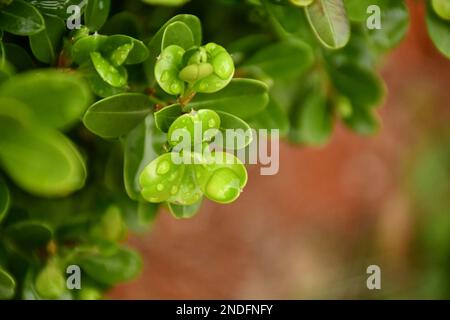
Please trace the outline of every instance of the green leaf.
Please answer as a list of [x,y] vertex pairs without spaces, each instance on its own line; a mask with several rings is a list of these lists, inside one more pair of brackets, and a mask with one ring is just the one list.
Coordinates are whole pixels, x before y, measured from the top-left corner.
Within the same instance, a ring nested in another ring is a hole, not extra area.
[[202,203],[202,199],[200,201],[192,205],[179,205],[172,203],[168,203],[168,207],[171,213],[175,218],[180,219],[189,219],[195,216],[198,212],[201,207]]
[[372,106],[376,106],[381,103],[384,96],[384,92],[383,81],[375,72],[368,68],[358,65],[350,63],[343,63],[345,64],[329,67],[329,73],[332,81],[337,90],[343,95],[349,98],[353,104]]
[[141,0],[145,3],[152,5],[157,5],[174,6],[180,6],[186,3],[191,0]]
[[383,0],[344,0],[344,2],[347,13],[348,16],[351,21],[361,22],[366,21],[366,19],[370,16],[367,12],[367,8],[372,5],[375,5],[380,6],[381,1]]
[[138,221],[140,226],[148,229],[154,223],[158,213],[159,206],[156,204],[154,204],[146,202],[139,202],[138,207]]
[[108,285],[113,285],[117,283],[131,280],[138,275],[142,267],[142,261],[140,257],[136,252],[129,249],[111,244],[105,248],[99,247],[97,253],[88,254],[75,259],[75,262],[80,265],[83,271],[98,282]]
[[378,131],[379,127],[379,122],[377,118],[373,109],[369,107],[365,107],[360,105],[352,105],[352,112],[350,116],[344,119],[344,123],[351,129],[357,133],[363,135],[373,135]]
[[171,45],[176,45],[186,50],[187,50],[194,46],[195,44],[194,36],[190,28],[185,23],[180,21],[176,21],[168,25],[165,30],[162,38],[161,51],[162,51],[166,48]]
[[45,28],[45,22],[42,16],[35,7],[23,0],[14,0],[12,3],[4,7],[0,8],[0,29],[10,33],[23,36],[36,34]]
[[91,70],[87,75],[87,79],[89,83],[91,90],[98,96],[104,98],[116,95],[123,93],[127,91],[127,86],[119,87],[114,87],[110,85],[102,79],[91,64],[90,68]]
[[43,247],[51,240],[53,236],[53,232],[50,226],[40,221],[26,220],[11,225],[5,229],[5,235],[9,240],[13,242],[15,247],[27,251],[32,250]]
[[[232,149],[236,150],[243,149],[251,143],[253,139],[251,128],[248,123],[236,116],[235,115],[220,111],[217,111],[217,113],[220,117],[220,129],[223,135],[224,139],[223,143],[223,147],[228,149],[227,146],[233,146]],[[233,130],[233,134],[229,137],[233,137],[233,141],[229,141],[227,134],[226,135],[227,130]]]
[[292,129],[290,134],[293,141],[299,143],[303,143],[315,146],[321,146],[328,142],[331,136],[333,127],[333,120],[330,106],[329,106],[324,95],[316,89],[313,89],[306,93],[306,95],[301,100],[299,108],[294,116],[293,120]]
[[76,190],[80,189],[84,184],[86,177],[86,169],[80,154],[69,139],[57,131],[38,125],[28,113],[27,108],[18,101],[1,99],[0,104],[0,159],[4,170],[17,185],[26,191],[35,195],[48,197],[65,196]]
[[144,168],[159,155],[158,150],[158,144],[166,142],[166,135],[157,132],[152,114],[149,114],[144,121],[137,126],[137,127],[130,131],[123,141],[124,145],[124,178],[126,191],[130,198],[136,200],[141,199],[140,193],[141,189],[139,183],[139,178]]
[[34,64],[32,58],[24,48],[16,44],[12,43],[4,43],[5,54],[7,59],[15,68],[17,72],[28,70],[33,68]]
[[13,298],[15,293],[16,285],[16,283],[13,277],[4,269],[0,266],[0,300],[9,299]]
[[266,109],[261,112],[257,114],[251,119],[250,124],[259,129],[266,129],[270,130],[272,129],[276,129],[280,130],[280,135],[282,136],[288,133],[290,124],[289,119],[287,114],[279,104],[272,98],[271,98],[268,105]]
[[0,180],[0,224],[6,215],[10,206],[10,195],[8,187],[5,182],[1,177]]
[[124,87],[127,83],[128,77],[127,70],[123,66],[119,66],[115,67],[98,52],[91,52],[91,57],[92,63],[95,69],[100,76],[105,82],[114,87],[119,87],[117,88]]
[[350,25],[347,16],[345,7],[342,0],[315,0],[311,5],[305,8],[308,20],[316,36],[324,46],[333,49],[341,48],[346,45],[350,38]]
[[426,16],[426,21],[428,29],[428,32],[434,44],[441,53],[445,56],[450,59],[450,22],[440,18],[434,11],[428,2]]
[[296,77],[300,75],[313,65],[314,57],[310,46],[303,42],[299,41],[284,41],[263,48],[245,62],[243,66],[253,68],[255,67],[260,69],[267,75],[272,78],[279,79]]
[[294,33],[298,31],[301,26],[301,21],[303,13],[300,8],[295,8],[291,6],[284,5],[280,5],[272,3],[268,0],[264,0],[264,4],[267,11],[269,15],[269,18],[274,20],[283,30],[289,33]]
[[375,47],[382,51],[390,49],[398,45],[405,36],[408,30],[409,24],[409,15],[406,3],[402,1],[382,0],[378,0],[381,13],[381,17],[382,25],[381,29],[368,30],[369,39]]
[[[58,17],[65,20],[71,15],[72,11],[66,9],[73,5],[80,5],[80,0],[61,0],[55,1],[29,0],[25,0],[38,9],[42,13],[47,16]],[[81,6],[81,12],[84,10],[85,6]]]
[[61,44],[62,36],[65,31],[65,25],[64,21],[57,17],[45,16],[45,29],[33,35],[29,35],[30,45],[31,49],[36,58],[40,61],[49,64],[54,64],[57,58],[57,54]]
[[450,2],[447,0],[433,0],[431,1],[433,10],[434,10],[439,17],[445,20],[450,20]]
[[128,44],[132,44],[132,49],[129,53],[124,63],[129,65],[143,63],[149,56],[149,51],[143,42],[128,36],[116,34],[108,37],[105,39],[100,41],[98,47],[101,53],[105,56],[109,55],[112,51],[124,45]]
[[202,109],[208,109],[227,112],[243,119],[246,119],[256,114],[262,110],[267,106],[269,99],[267,86],[263,82],[249,79],[233,79],[227,87],[220,91],[212,94],[198,94],[193,101],[189,104],[192,108],[197,110]]
[[168,132],[171,125],[177,118],[183,114],[183,112],[182,108],[180,104],[172,104],[174,105],[167,106],[155,113],[154,115],[156,127],[163,132]]
[[90,61],[90,55],[92,52],[99,51],[102,46],[106,41],[109,37],[103,35],[95,34],[91,36],[85,36],[77,40],[72,47],[71,52],[71,56],[74,62],[80,65],[85,62]]
[[178,21],[185,23],[190,29],[194,38],[194,44],[199,47],[202,43],[202,33],[201,22],[196,16],[187,14],[182,14],[174,17],[165,23],[155,35],[151,39],[147,45],[150,54],[148,59],[145,64],[145,70],[148,81],[151,87],[155,84],[154,68],[158,57],[161,53],[162,41],[166,28],[171,24]]
[[103,138],[118,138],[128,133],[142,121],[151,111],[151,104],[147,96],[143,94],[131,93],[124,93],[103,99],[97,102],[90,107],[86,113],[83,119],[84,124],[89,130]]
[[65,129],[70,127],[79,121],[92,100],[91,94],[89,89],[82,79],[75,75],[54,70],[40,70],[21,74],[14,77],[0,86],[0,95],[6,97],[13,98],[25,104],[32,109],[37,119],[43,124],[47,126],[59,129]]
[[111,4],[111,0],[88,0],[84,15],[85,24],[89,29],[91,31],[98,31],[103,25],[106,21],[108,17],[110,9]]

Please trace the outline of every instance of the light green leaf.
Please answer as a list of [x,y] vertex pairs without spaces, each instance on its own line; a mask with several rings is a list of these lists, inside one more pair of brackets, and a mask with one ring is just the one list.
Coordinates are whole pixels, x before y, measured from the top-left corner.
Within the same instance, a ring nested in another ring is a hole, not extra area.
[[348,20],[345,7],[342,0],[315,0],[311,5],[305,8],[308,20],[313,30],[317,37],[324,46],[332,49],[336,49],[344,47],[350,39],[350,24]]
[[124,45],[128,44],[132,44],[132,48],[126,58],[125,63],[129,65],[142,63],[148,58],[149,52],[145,44],[141,41],[125,35],[115,34],[117,35],[108,36],[107,38],[100,42],[98,47],[100,51],[104,56],[108,56],[111,52]]
[[104,138],[118,138],[128,133],[142,121],[151,111],[151,104],[147,96],[143,94],[131,93],[124,93],[103,99],[97,102],[90,107],[83,118],[83,122],[88,129],[94,133]]
[[199,47],[202,43],[202,33],[201,22],[196,16],[187,14],[182,14],[174,17],[164,24],[161,28],[151,39],[147,45],[150,54],[148,59],[145,64],[145,70],[148,81],[151,87],[155,84],[155,80],[154,69],[157,59],[161,52],[162,42],[163,36],[166,28],[171,24],[178,21],[185,23],[191,30],[192,34],[194,38],[194,44]]
[[95,69],[102,79],[103,80],[110,85],[117,88],[124,87],[127,83],[128,77],[127,70],[122,66],[114,66],[98,52],[91,52],[90,56],[91,56],[92,63]]
[[200,201],[192,205],[179,205],[172,203],[168,203],[168,207],[171,213],[175,218],[180,219],[189,219],[195,216],[198,212],[199,211],[202,204],[202,200],[200,200]]
[[428,29],[428,32],[434,44],[441,53],[445,56],[450,59],[450,21],[445,21],[447,20],[442,19],[435,13],[430,4],[428,4],[426,14],[426,21]]
[[183,48],[183,49],[187,50],[194,46],[195,42],[193,34],[190,28],[183,22],[179,21],[175,21],[167,26],[165,30],[162,38],[161,51],[162,51],[166,48],[171,45],[176,45]]
[[[248,123],[236,116],[232,114],[221,111],[216,111],[220,118],[220,131],[222,132],[224,139],[223,143],[223,147],[228,149],[227,146],[234,146],[231,149],[237,150],[242,149],[249,145],[253,139],[251,128]],[[233,130],[228,133],[235,132],[229,137],[233,137],[231,142],[228,140],[227,130]]]
[[39,125],[29,116],[25,116],[27,108],[18,101],[1,99],[0,104],[0,161],[4,170],[16,184],[26,191],[35,195],[48,197],[65,196],[76,190],[80,189],[84,184],[86,177],[86,169],[82,157],[70,140],[60,133],[51,129]]
[[65,129],[70,127],[79,121],[92,100],[91,94],[89,89],[82,79],[75,75],[54,70],[39,70],[17,75],[12,78],[0,86],[0,95],[6,97],[13,98],[27,105],[34,113],[36,118],[43,124],[47,126],[59,129]]

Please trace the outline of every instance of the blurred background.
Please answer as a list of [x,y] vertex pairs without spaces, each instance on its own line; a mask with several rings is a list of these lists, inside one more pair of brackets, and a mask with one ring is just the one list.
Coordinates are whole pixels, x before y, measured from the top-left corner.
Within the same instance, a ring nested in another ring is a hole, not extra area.
[[[141,277],[130,283],[119,285],[107,295],[114,299],[244,299],[367,298],[450,298],[450,62],[437,52],[426,33],[423,2],[409,1],[411,24],[407,39],[383,60],[381,71],[387,84],[388,94],[385,104],[381,109],[383,128],[376,137],[362,138],[338,126],[330,144],[321,149],[301,148],[283,142],[280,152],[280,172],[275,176],[260,176],[258,167],[249,166],[249,183],[239,200],[227,206],[206,202],[196,218],[184,221],[175,220],[167,211],[161,212],[150,234],[128,237],[128,243],[139,250],[144,258],[144,268]],[[368,290],[366,286],[366,268],[373,264],[380,266],[382,290]]]

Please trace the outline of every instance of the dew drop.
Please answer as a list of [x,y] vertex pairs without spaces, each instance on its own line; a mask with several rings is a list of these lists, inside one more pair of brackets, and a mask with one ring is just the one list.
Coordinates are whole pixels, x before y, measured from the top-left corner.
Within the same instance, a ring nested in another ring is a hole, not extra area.
[[208,122],[208,127],[210,128],[214,128],[216,125],[216,121],[213,119],[209,119]]
[[168,72],[167,70],[163,72],[161,76],[161,81],[164,82],[168,81],[170,77],[170,75],[169,70]]
[[173,83],[170,87],[172,91],[172,92],[177,93],[180,91],[180,86],[179,84],[175,82],[176,83]]
[[158,175],[163,175],[169,172],[170,168],[170,163],[167,161],[162,161],[162,162],[158,164],[157,169],[157,171],[156,169]]
[[174,195],[178,192],[178,187],[176,186],[172,186],[171,190],[171,194]]
[[162,184],[158,184],[156,187],[157,190],[159,191],[163,191],[164,189],[164,185]]

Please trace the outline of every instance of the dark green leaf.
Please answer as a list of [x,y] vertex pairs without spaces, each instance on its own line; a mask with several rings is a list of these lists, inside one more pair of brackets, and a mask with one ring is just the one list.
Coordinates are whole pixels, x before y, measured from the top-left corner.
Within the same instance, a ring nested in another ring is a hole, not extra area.
[[250,123],[257,129],[276,129],[280,130],[280,135],[282,136],[288,133],[290,124],[289,123],[289,119],[287,114],[277,102],[272,98],[271,98],[267,107],[267,108],[253,117]]
[[347,126],[357,133],[363,135],[372,135],[376,133],[379,128],[379,122],[377,118],[373,109],[369,107],[365,107],[360,105],[352,105],[352,112],[350,116],[345,118],[344,121]]
[[10,195],[8,187],[5,182],[1,177],[0,180],[0,224],[6,215],[10,206]]
[[108,17],[110,9],[111,1],[109,0],[89,0],[86,7],[84,16],[85,20],[85,25],[92,31],[98,31],[103,25],[106,21]]
[[12,3],[4,7],[0,8],[0,29],[18,35],[32,35],[37,33],[41,31],[45,28],[45,24],[44,20],[42,16],[36,8],[30,4],[22,0],[14,0]]
[[332,131],[333,125],[331,109],[323,94],[316,89],[306,93],[306,94],[300,102],[299,107],[293,120],[291,132],[291,139],[298,143],[303,143],[316,146],[324,145],[330,138]]
[[233,79],[227,87],[220,91],[212,94],[198,94],[190,105],[194,109],[208,109],[222,111],[232,114],[241,118],[246,119],[256,114],[262,110],[267,106],[269,99],[267,86],[262,82],[256,80],[244,79]]
[[14,278],[4,269],[0,266],[0,300],[9,299],[13,298],[14,294],[15,294],[16,284]]
[[368,30],[369,39],[378,50],[387,50],[397,46],[407,33],[409,25],[409,14],[405,2],[401,1],[383,0],[378,0],[381,14],[381,28],[379,29]]
[[283,78],[292,78],[300,75],[311,66],[314,60],[314,57],[310,46],[300,41],[284,41],[269,46],[262,49],[244,63],[244,67],[255,67],[261,69],[264,73],[272,78],[278,79]]
[[97,253],[87,254],[76,259],[75,262],[80,265],[83,270],[92,278],[101,283],[108,285],[112,285],[119,282],[128,281],[136,277],[139,273],[142,267],[142,260],[136,252],[123,247],[117,247],[111,244],[106,248],[97,248],[99,249]]
[[183,114],[182,108],[180,104],[174,104],[169,106],[165,107],[154,114],[156,127],[163,132],[168,132],[170,126],[177,118]]
[[45,63],[51,64],[55,63],[61,43],[61,39],[63,34],[65,30],[65,25],[64,21],[57,17],[45,16],[45,29],[33,35],[29,35],[30,42],[30,46],[33,53],[38,60]]
[[347,63],[337,66],[333,66],[329,68],[330,76],[334,85],[339,92],[350,99],[352,103],[359,105],[376,106],[381,103],[384,93],[383,81],[375,72],[370,69],[351,63]]
[[140,194],[141,188],[139,182],[139,178],[146,165],[159,156],[158,145],[166,141],[166,135],[157,132],[152,114],[149,114],[146,119],[142,122],[127,135],[124,140],[124,173],[125,187],[129,197],[135,200],[142,199]]
[[28,220],[13,224],[5,229],[5,234],[8,239],[14,243],[14,245],[22,250],[31,250],[45,246],[52,239],[53,233],[52,229],[48,225],[44,223],[39,221]]
[[83,122],[88,129],[94,133],[104,138],[115,138],[120,137],[126,134],[135,127],[151,112],[151,105],[147,96],[143,94],[131,93],[124,93],[103,99],[97,102],[90,107],[83,118]]

